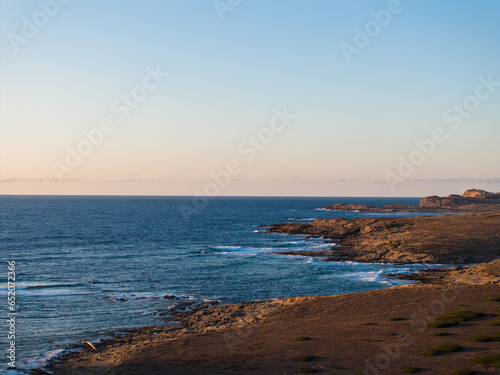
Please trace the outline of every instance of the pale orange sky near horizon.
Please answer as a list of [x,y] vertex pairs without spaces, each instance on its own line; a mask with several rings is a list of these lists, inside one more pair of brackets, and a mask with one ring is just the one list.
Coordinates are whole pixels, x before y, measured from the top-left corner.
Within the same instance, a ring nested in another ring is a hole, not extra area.
[[72,1],[47,17],[47,25],[36,25],[44,11],[36,1],[5,0],[1,3],[0,88],[0,195],[169,195],[278,196],[416,196],[462,194],[468,187],[500,192],[500,48],[491,48],[500,42],[500,3],[495,1],[446,3],[397,1],[390,7],[387,1],[318,2],[251,1],[220,15],[209,2]]

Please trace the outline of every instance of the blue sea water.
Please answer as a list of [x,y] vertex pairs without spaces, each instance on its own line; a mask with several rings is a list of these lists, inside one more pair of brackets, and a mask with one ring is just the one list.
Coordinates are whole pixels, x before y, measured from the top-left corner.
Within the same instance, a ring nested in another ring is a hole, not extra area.
[[[47,358],[84,339],[97,340],[137,327],[170,324],[169,309],[184,301],[192,302],[217,301],[228,303],[303,295],[332,294],[364,291],[392,286],[402,282],[384,278],[387,273],[404,272],[417,267],[386,264],[363,264],[351,262],[325,262],[309,257],[277,255],[277,251],[302,249],[311,250],[329,247],[323,240],[291,235],[265,233],[265,225],[287,221],[308,222],[318,218],[377,216],[415,216],[409,213],[380,214],[320,210],[326,205],[336,203],[361,203],[380,206],[395,203],[418,204],[420,198],[301,198],[223,197],[211,198],[208,205],[188,218],[182,215],[180,207],[193,206],[192,197],[33,196],[0,196],[0,275],[2,316],[7,317],[7,261],[16,261],[16,362],[19,370],[40,366]],[[5,317],[0,328],[2,358],[0,371],[7,369],[8,323]],[[177,296],[177,299],[165,299],[164,296]]]

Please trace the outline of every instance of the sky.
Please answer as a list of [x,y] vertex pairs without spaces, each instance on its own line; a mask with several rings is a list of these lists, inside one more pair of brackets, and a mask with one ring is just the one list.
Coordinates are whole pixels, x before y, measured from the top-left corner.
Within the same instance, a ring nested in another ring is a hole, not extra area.
[[394,0],[387,1],[277,0],[38,0],[1,0],[0,87],[0,194],[151,195],[364,196],[415,196],[461,194],[468,187],[500,192],[500,2],[493,0],[476,1]]

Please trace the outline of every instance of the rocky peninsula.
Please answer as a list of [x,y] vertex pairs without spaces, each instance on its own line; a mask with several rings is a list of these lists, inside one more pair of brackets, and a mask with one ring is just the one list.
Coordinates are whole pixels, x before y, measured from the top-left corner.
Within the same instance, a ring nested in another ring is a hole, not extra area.
[[[267,232],[308,235],[322,237],[336,243],[329,250],[320,252],[310,251],[288,251],[281,254],[294,255],[317,256],[329,261],[387,262],[396,263],[427,263],[456,264],[486,262],[500,258],[500,193],[489,193],[473,189],[465,192],[463,196],[437,197],[426,197],[419,203],[427,213],[433,205],[449,212],[480,211],[478,213],[438,216],[418,216],[411,218],[390,218],[384,217],[348,219],[341,218],[327,219],[318,219],[311,223],[280,223],[272,226]],[[389,209],[387,205],[383,208],[366,206],[366,210]],[[359,205],[344,205],[354,209],[360,210]],[[414,206],[403,206],[418,210]],[[396,210],[394,204],[390,209]],[[334,205],[329,207],[340,207]]]

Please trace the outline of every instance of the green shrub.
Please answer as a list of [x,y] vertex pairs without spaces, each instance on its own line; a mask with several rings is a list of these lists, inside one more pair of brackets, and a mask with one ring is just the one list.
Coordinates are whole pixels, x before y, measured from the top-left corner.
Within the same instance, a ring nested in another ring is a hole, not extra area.
[[462,322],[468,321],[468,320],[485,316],[483,313],[473,312],[474,311],[463,310],[465,311],[460,311],[449,313],[436,317],[434,322],[427,323],[427,327],[432,328],[443,328],[452,327],[457,325]]
[[461,370],[457,370],[453,371],[452,375],[475,375],[476,373],[476,371],[465,369]]
[[418,367],[416,367],[406,366],[401,368],[402,372],[407,373],[416,373],[420,371],[422,369]]
[[492,340],[492,338],[488,336],[474,336],[469,338],[469,340],[473,342],[491,342]]
[[299,371],[302,373],[316,373],[319,371],[313,368],[299,368]]
[[500,342],[500,332],[496,332],[490,336],[474,336],[469,338],[470,341],[477,342]]
[[427,327],[430,328],[446,328],[455,326],[459,324],[459,322],[450,322],[438,321],[434,321],[436,322],[431,322],[427,324]]
[[426,356],[435,356],[440,354],[441,353],[437,350],[433,349],[428,349],[422,352],[422,354]]
[[430,349],[424,350],[423,354],[427,356],[434,356],[438,355],[442,353],[449,353],[462,351],[464,348],[460,346],[451,344],[447,344],[443,345],[438,345]]
[[307,336],[296,336],[295,338],[294,336],[294,341],[307,341],[311,340],[311,338]]
[[448,344],[444,344],[446,345],[439,345],[433,348],[438,350],[441,352],[445,353],[458,352],[464,350],[464,348],[458,345]]
[[471,319],[477,318],[485,316],[485,314],[466,310],[462,311],[459,311],[446,314],[445,314],[434,319],[437,321],[457,321],[462,322],[467,321]]
[[486,325],[491,326],[500,326],[500,320],[492,322],[489,323],[486,323]]
[[303,355],[301,356],[297,356],[291,359],[294,361],[301,362],[310,362],[314,360],[315,358],[314,356],[310,355]]
[[492,302],[500,301],[500,296],[496,297],[490,297],[482,299],[482,301],[494,301]]
[[484,364],[494,367],[500,368],[500,354],[496,353],[491,353],[489,354],[482,355],[480,356],[475,358],[473,361],[477,363]]
[[448,336],[451,334],[447,332],[435,332],[430,334],[432,336]]

